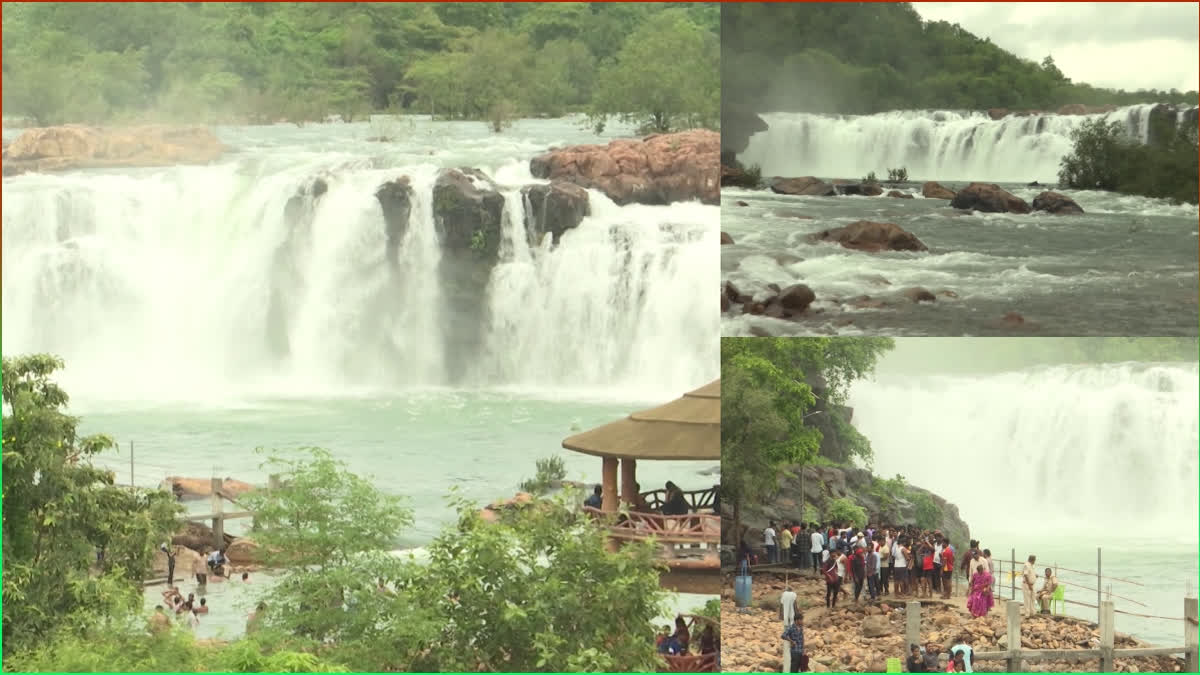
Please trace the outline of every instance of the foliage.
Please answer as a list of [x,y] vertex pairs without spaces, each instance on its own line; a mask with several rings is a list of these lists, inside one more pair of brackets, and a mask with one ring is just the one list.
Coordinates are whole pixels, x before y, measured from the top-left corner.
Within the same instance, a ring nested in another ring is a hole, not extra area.
[[553,484],[563,481],[567,474],[564,460],[561,456],[555,455],[536,460],[536,472],[534,477],[520,483],[520,489],[525,492],[536,495],[545,494]]
[[487,235],[485,231],[481,229],[473,231],[470,242],[470,249],[478,254],[482,254],[487,249]]
[[[722,169],[721,185],[751,189],[760,189],[764,185],[761,172],[761,167],[757,165],[746,167],[739,161],[734,153],[726,151],[721,153],[720,161]],[[726,168],[733,170],[728,175],[724,172]]]
[[1048,56],[1040,62],[1018,58],[987,39],[978,38],[958,25],[942,21],[924,21],[910,3],[737,3],[723,7],[721,28],[723,96],[760,110],[788,110],[824,113],[862,114],[901,109],[990,109],[1054,110],[1065,104],[1120,105],[1148,102],[1197,103],[1198,92],[1110,90],[1071,82]]
[[888,182],[908,182],[908,173],[906,167],[901,167],[897,169],[888,168]]
[[868,518],[865,510],[848,498],[838,498],[828,503],[825,513],[825,521],[832,523],[848,523],[858,528],[866,527]]
[[2,359],[3,402],[10,413],[3,417],[3,628],[5,656],[64,631],[78,631],[93,617],[139,606],[141,581],[148,574],[156,547],[176,530],[178,507],[170,493],[115,486],[113,472],[91,465],[91,458],[115,445],[109,436],[77,436],[77,419],[63,412],[69,397],[50,377],[63,365],[60,359],[46,354]]
[[867,184],[875,184],[879,182],[876,176],[875,172],[871,171],[861,181],[862,183]]
[[917,526],[924,529],[934,529],[941,525],[943,516],[942,509],[927,492],[916,490],[908,490],[908,499],[914,506]]
[[[449,119],[478,119],[500,129],[522,115],[559,115],[592,109],[603,68],[618,68],[619,54],[632,52],[631,39],[646,40],[645,26],[668,14],[695,28],[664,42],[652,40],[638,52],[647,73],[689,73],[686,78],[653,83],[668,98],[689,101],[702,94],[691,86],[703,81],[706,94],[716,96],[719,10],[696,3],[497,3],[475,7],[441,3],[157,3],[105,6],[70,3],[7,4],[3,14],[4,106],[8,114],[31,116],[37,123],[132,121],[146,118],[271,123],[283,118],[299,124],[336,115],[349,122],[372,112],[394,110],[426,113]],[[620,113],[653,115],[652,100],[638,100]],[[692,105],[688,114],[704,112]]]
[[1101,119],[1089,120],[1072,132],[1073,149],[1060,163],[1059,181],[1066,187],[1115,191],[1170,199],[1177,202],[1197,203],[1200,187],[1200,147],[1197,128],[1182,123],[1176,130],[1173,120],[1152,115],[1149,142],[1145,144],[1127,135],[1118,122],[1106,123]]
[[715,126],[718,122],[721,87],[719,76],[719,37],[694,22],[684,9],[673,9],[654,15],[629,36],[613,63],[601,69],[590,114],[594,125],[611,115],[637,123],[642,132],[664,132],[686,128]]
[[882,479],[873,476],[867,492],[879,502],[881,511],[887,514],[893,514],[898,506],[900,501],[906,498],[908,491],[908,486],[903,476],[897,474],[893,479]]

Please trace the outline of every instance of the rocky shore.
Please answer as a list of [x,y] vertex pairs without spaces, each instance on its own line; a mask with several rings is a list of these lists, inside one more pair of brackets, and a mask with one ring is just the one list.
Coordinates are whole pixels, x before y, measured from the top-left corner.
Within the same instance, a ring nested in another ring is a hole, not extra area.
[[[813,672],[885,672],[887,657],[906,657],[904,602],[912,598],[883,597],[876,605],[863,600],[856,604],[843,593],[835,610],[824,608],[824,583],[810,573],[788,578],[805,618],[806,649]],[[753,577],[753,606],[740,613],[733,600],[732,577],[726,575],[722,597],[722,670],[729,672],[780,672],[782,668],[782,626],[778,599],[786,583],[783,574],[759,573]],[[968,635],[976,652],[1004,651],[1008,646],[1004,602],[999,600],[989,615],[975,619],[965,610],[964,583],[960,578],[957,594],[945,602],[939,598],[922,600],[921,625],[921,644],[932,642],[947,650],[962,635]],[[1039,615],[1022,621],[1022,647],[1030,649],[1073,649],[1096,648],[1100,643],[1098,626],[1072,617]],[[1115,660],[1115,672],[1182,672],[1183,661],[1173,656]],[[1025,672],[1094,672],[1099,662],[1040,661],[1025,663]],[[975,672],[1005,672],[1005,661],[977,661],[973,664]],[[1131,637],[1117,633],[1116,648],[1148,647]]]
[[218,159],[227,149],[208,128],[201,126],[181,126],[153,125],[119,128],[92,127],[81,124],[27,129],[3,149],[3,176],[10,176],[28,172],[44,172],[96,168],[128,168],[207,163]]

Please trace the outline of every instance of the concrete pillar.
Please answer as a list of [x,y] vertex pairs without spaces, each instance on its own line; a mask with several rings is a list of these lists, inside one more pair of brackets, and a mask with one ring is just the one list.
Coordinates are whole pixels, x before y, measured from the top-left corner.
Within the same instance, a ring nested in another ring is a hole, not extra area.
[[606,457],[603,460],[602,483],[602,511],[609,513],[615,513],[618,509],[618,492],[617,485],[618,459],[614,458]]
[[1021,626],[1023,603],[1015,601],[1006,602],[1007,635],[1008,641],[1007,672],[1012,673],[1021,672],[1021,652],[1022,648],[1021,633]]
[[1101,661],[1100,672],[1113,672],[1114,661],[1115,629],[1114,621],[1115,617],[1113,600],[1106,600],[1100,602],[1100,641]]
[[920,628],[921,624],[921,603],[918,601],[908,601],[906,604],[906,613],[905,652],[907,653],[909,645],[916,644],[921,644]]
[[1186,663],[1183,672],[1193,673],[1198,671],[1198,660],[1200,660],[1198,640],[1198,621],[1200,617],[1198,613],[1198,598],[1184,598],[1184,620],[1185,645],[1189,651],[1185,657]]

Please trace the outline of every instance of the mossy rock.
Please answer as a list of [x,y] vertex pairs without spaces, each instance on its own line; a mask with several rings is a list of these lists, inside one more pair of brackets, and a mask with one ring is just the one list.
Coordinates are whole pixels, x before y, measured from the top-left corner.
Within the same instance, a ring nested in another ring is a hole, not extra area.
[[504,199],[490,179],[476,168],[444,169],[437,178],[433,192],[434,217],[442,248],[452,251],[472,251],[483,261],[496,262],[501,240]]

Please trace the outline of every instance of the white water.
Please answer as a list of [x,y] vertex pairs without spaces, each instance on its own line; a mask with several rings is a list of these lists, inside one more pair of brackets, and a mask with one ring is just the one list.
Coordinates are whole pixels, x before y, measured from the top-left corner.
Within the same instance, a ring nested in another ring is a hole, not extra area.
[[1124,107],[1105,115],[1073,116],[1049,114],[1020,117],[1012,115],[993,121],[985,112],[928,111],[899,111],[863,116],[837,116],[800,113],[770,113],[761,115],[770,128],[751,137],[748,147],[738,158],[743,164],[760,166],[764,176],[794,176],[809,175],[855,179],[874,171],[882,180],[890,168],[906,167],[912,180],[984,180],[1000,182],[1056,182],[1060,161],[1071,149],[1070,133],[1085,121],[1097,117],[1122,123],[1129,134],[1146,142],[1149,131],[1149,115],[1154,103]]
[[1068,537],[1159,536],[1158,543],[1170,546],[1184,542],[1195,553],[1198,511],[1198,445],[1200,441],[1200,370],[1193,364],[1126,364],[1052,367],[989,375],[955,376],[885,376],[856,384],[851,395],[855,426],[872,441],[878,475],[900,474],[956,504],[977,538],[998,532],[1059,533]]
[[[258,145],[212,166],[23,176],[3,181],[3,342],[6,355],[33,351],[57,353],[68,362],[60,381],[79,399],[230,402],[240,396],[342,394],[406,387],[493,386],[636,392],[640,398],[670,398],[712,379],[719,331],[715,299],[697,289],[716,287],[719,208],[694,204],[617,207],[597,192],[591,195],[592,215],[553,248],[529,249],[522,232],[526,206],[519,193],[538,143],[507,138],[416,139],[435,148],[379,157],[379,145],[345,143],[346,152],[307,129],[299,147],[267,130],[229,130],[240,146]],[[438,279],[441,256],[432,215],[432,186],[440,166],[457,166],[467,154],[499,183],[506,199],[504,248],[481,305],[485,344],[476,353],[460,353],[447,347],[448,311]],[[386,231],[375,189],[400,175],[411,176],[414,192],[412,212],[395,267],[386,259]],[[289,197],[319,174],[328,181],[328,192],[314,203],[310,228],[290,232],[283,211]],[[271,347],[272,289],[288,262],[295,271],[281,290],[287,352]],[[447,372],[465,362],[465,381],[451,382]],[[294,236],[283,263],[276,254]]]

